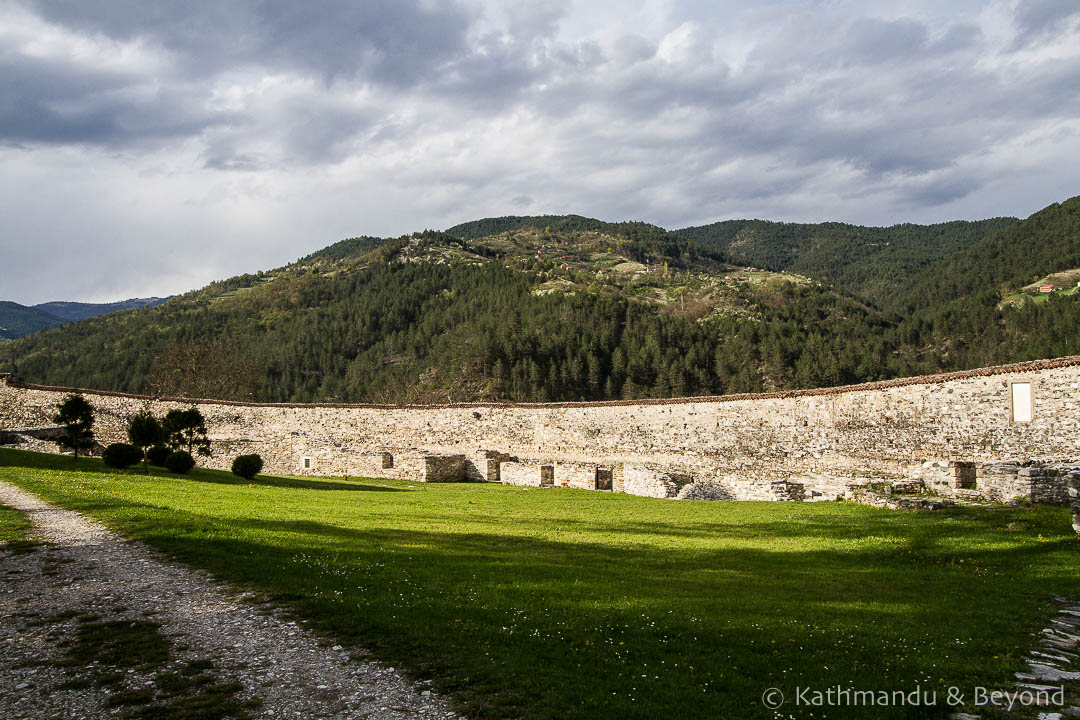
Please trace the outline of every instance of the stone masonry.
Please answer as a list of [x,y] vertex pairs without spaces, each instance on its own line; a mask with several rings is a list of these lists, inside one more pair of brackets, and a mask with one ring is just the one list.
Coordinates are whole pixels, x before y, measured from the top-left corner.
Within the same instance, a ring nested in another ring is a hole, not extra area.
[[[532,487],[553,486],[552,482],[544,482],[545,478],[544,467],[536,464],[508,461],[501,463],[500,471],[502,484],[524,487]],[[552,477],[553,479],[553,474],[548,473]]]
[[1069,491],[1071,502],[1071,507],[1073,518],[1073,528],[1080,535],[1080,475],[1072,475],[1069,480]]
[[466,458],[462,453],[452,455],[428,455],[424,457],[424,469],[423,482],[431,483],[444,482],[461,482],[465,480],[465,466]]
[[1069,502],[1068,489],[1069,479],[1080,477],[1080,464],[1052,463],[991,463],[978,468],[978,488],[984,496],[997,500],[1007,500],[1020,499],[1046,503],[1065,504]]
[[[611,483],[612,490],[656,497],[694,496],[686,487],[744,499],[837,498],[850,486],[881,478],[906,478],[913,467],[924,467],[944,485],[969,482],[973,467],[977,483],[997,484],[988,468],[1005,464],[1080,463],[1080,356],[821,390],[663,400],[548,404],[468,404],[420,406],[257,404],[203,400],[167,400],[79,389],[96,409],[95,433],[102,444],[124,440],[127,418],[144,408],[158,414],[196,404],[206,419],[214,454],[205,464],[227,470],[236,454],[259,453],[268,474],[389,477],[421,481],[430,478],[596,487]],[[45,427],[69,389],[27,385],[0,376],[0,429]],[[1034,406],[1030,423],[1012,420],[1010,384],[1030,382]],[[1022,475],[1053,486],[1048,493],[1063,500],[1067,475]],[[1021,492],[1033,493],[1031,482],[1016,480]],[[454,459],[429,461],[434,455]]]
[[682,489],[693,481],[692,475],[685,473],[667,472],[636,465],[623,465],[616,468],[614,480],[614,491],[647,497],[668,498],[677,497]]

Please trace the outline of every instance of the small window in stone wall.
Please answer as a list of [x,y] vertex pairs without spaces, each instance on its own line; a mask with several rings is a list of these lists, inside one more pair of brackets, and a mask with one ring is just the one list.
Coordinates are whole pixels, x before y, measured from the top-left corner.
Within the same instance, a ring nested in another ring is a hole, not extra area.
[[312,466],[312,459],[309,457],[302,457],[302,468],[305,470],[310,470]]
[[1033,421],[1033,400],[1032,383],[1028,381],[1010,383],[1010,394],[1011,418],[1013,422],[1024,423]]

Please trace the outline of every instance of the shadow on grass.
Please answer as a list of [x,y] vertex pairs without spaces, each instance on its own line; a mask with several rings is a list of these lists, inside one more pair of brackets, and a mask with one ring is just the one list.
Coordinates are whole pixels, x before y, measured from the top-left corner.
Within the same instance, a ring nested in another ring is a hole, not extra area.
[[202,470],[185,477],[194,481],[230,485],[275,487],[276,488],[339,491],[384,492],[408,492],[404,489],[384,486],[338,481],[327,479],[296,478],[265,475],[257,475],[251,481],[222,471]]
[[[795,553],[734,545],[663,548],[539,538],[493,532],[442,532],[394,528],[356,529],[308,520],[240,519],[223,526],[213,519],[186,512],[168,525],[146,523],[142,539],[218,576],[257,589],[333,636],[363,644],[382,658],[438,680],[441,689],[455,691],[476,717],[579,718],[604,717],[662,718],[675,707],[679,717],[772,717],[757,701],[766,687],[860,685],[872,689],[907,689],[931,675],[959,684],[1008,682],[1051,593],[1080,594],[1075,541],[1058,540],[1028,544],[1001,541],[1001,532],[973,523],[970,547],[960,553],[949,544],[957,531],[934,533],[927,522],[889,524],[896,545],[843,549],[826,538]],[[909,708],[872,708],[836,717],[944,717],[955,708],[943,707],[912,715]]]
[[1069,525],[1069,509],[1059,505],[1038,505],[1015,508],[998,507],[957,509],[938,511],[908,510],[885,510],[847,504],[833,506],[844,514],[821,517],[821,507],[806,504],[791,507],[791,518],[760,520],[750,507],[729,522],[687,520],[682,522],[622,520],[609,524],[565,518],[552,521],[569,532],[616,534],[635,537],[664,537],[690,541],[705,540],[719,536],[750,539],[779,534],[786,538],[854,540],[877,536],[890,536],[907,527],[919,529],[921,537],[998,537],[1006,528],[1015,538],[1035,530],[1053,533],[1060,532]]
[[196,467],[187,474],[174,474],[163,468],[151,465],[149,473],[145,473],[141,464],[120,470],[105,466],[100,458],[92,457],[75,458],[70,456],[0,448],[0,467],[17,467],[86,473],[94,473],[133,478],[152,477],[241,486],[253,485],[279,488],[339,491],[408,492],[404,489],[318,478],[293,478],[268,475],[258,475],[252,480],[245,479],[226,471]]
[[[275,517],[256,517],[243,492],[236,493],[237,516],[221,517],[199,505],[202,493],[184,493],[170,508],[99,495],[54,477],[38,483],[70,507],[96,515],[121,531],[227,581],[265,594],[332,637],[354,642],[456,694],[467,715],[482,718],[774,718],[759,702],[765,688],[851,686],[872,690],[908,689],[923,682],[989,687],[1010,684],[1033,634],[1046,625],[1050,592],[1080,598],[1079,547],[1061,509],[938,513],[891,512],[853,506],[679,505],[570,495],[541,501],[496,491],[463,499],[456,488],[441,495],[417,494],[407,503],[371,496],[352,513],[329,513],[332,502],[282,508],[260,505]],[[945,717],[957,707],[839,709],[829,717],[886,718]],[[1012,519],[1025,526],[1022,532],[1000,526]]]
[[[123,474],[132,470],[119,471],[106,467],[100,458],[81,456],[77,459],[71,456],[7,448],[0,448],[0,467],[15,467],[80,472],[112,474]],[[138,473],[141,474],[141,465]]]

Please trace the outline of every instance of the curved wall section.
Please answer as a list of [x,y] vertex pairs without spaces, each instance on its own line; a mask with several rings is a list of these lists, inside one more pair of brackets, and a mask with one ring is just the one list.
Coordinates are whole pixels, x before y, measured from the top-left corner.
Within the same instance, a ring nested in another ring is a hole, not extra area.
[[[205,464],[227,470],[236,454],[259,453],[268,473],[447,479],[460,472],[474,480],[499,480],[501,463],[553,468],[559,485],[558,466],[577,467],[574,486],[589,482],[590,466],[615,475],[614,489],[619,490],[627,468],[663,473],[668,477],[773,483],[788,478],[812,487],[864,476],[903,475],[912,464],[930,461],[988,462],[1079,459],[1080,451],[1080,356],[947,374],[809,391],[641,402],[419,406],[252,404],[203,400],[157,400],[145,397],[78,389],[97,408],[96,433],[102,444],[123,440],[126,419],[144,407],[158,414],[197,403],[207,422],[215,454]],[[0,381],[0,430],[46,427],[57,404],[71,389],[20,384],[4,376]],[[1017,397],[1031,397],[1030,409],[1013,407]]]

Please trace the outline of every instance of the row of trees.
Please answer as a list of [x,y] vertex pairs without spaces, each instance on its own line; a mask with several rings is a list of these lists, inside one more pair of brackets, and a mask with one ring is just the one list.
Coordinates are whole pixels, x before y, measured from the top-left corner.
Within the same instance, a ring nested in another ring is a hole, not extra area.
[[[112,468],[125,468],[142,460],[146,472],[150,463],[180,474],[188,472],[195,464],[193,453],[205,456],[211,456],[211,448],[204,417],[196,407],[171,410],[160,420],[145,409],[129,419],[127,429],[128,443],[112,443],[104,450],[103,461]],[[57,442],[62,446],[72,450],[76,459],[80,450],[89,450],[97,444],[93,431],[94,415],[92,406],[82,395],[69,395],[58,407],[52,421],[64,426],[64,433]],[[263,463],[259,454],[239,455],[233,462],[232,473],[250,480],[262,470]]]
[[[149,452],[151,448],[163,448],[172,453],[182,451],[190,458],[195,453],[209,457],[211,451],[204,418],[197,408],[193,407],[185,410],[175,409],[170,411],[160,420],[146,410],[141,411],[128,420],[127,434],[131,447],[138,451],[138,459],[143,460],[145,465],[151,458]],[[80,450],[89,450],[95,446],[96,441],[93,429],[94,418],[93,407],[82,395],[70,395],[59,405],[53,421],[64,426],[64,433],[57,441],[61,446],[72,450],[77,459]],[[117,453],[117,459],[124,457],[122,453]]]

